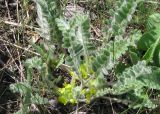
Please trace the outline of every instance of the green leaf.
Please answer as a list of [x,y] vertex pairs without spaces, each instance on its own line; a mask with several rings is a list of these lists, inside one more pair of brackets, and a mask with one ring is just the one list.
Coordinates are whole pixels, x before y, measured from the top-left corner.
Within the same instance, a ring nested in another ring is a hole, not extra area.
[[61,17],[62,18],[57,18],[56,21],[57,24],[59,29],[61,30],[64,35],[67,31],[71,30],[70,29],[70,26],[68,22]]
[[158,70],[154,70],[153,73],[149,74],[143,75],[137,78],[137,80],[139,80],[144,84],[142,85],[151,89],[155,89],[160,90],[160,69],[156,69]]
[[47,104],[48,103],[48,99],[46,98],[41,97],[39,94],[35,94],[37,95],[32,95],[31,98],[31,102],[35,104]]
[[61,44],[62,40],[62,35],[58,28],[57,27],[56,21],[55,23],[56,18],[61,17],[59,16],[63,13],[62,11],[60,2],[57,0],[34,0],[36,4],[37,10],[37,16],[38,14],[37,22],[40,27],[39,29],[36,29],[39,34],[44,38],[47,40],[51,41],[55,41],[57,43]]
[[129,1],[124,0],[119,3],[121,4],[115,12],[113,17],[115,18],[113,19],[112,20],[111,25],[111,29],[107,32],[110,33],[110,32],[114,35],[118,35],[122,34],[125,30],[127,23],[132,19],[132,15],[135,11],[137,6],[138,1],[134,0],[131,0]]
[[57,69],[61,64],[63,64],[64,60],[64,56],[66,55],[62,54],[61,54],[59,58],[60,58],[56,66]]
[[144,86],[141,82],[137,80],[137,78],[143,75],[151,74],[152,72],[152,70],[150,66],[146,66],[146,62],[144,61],[140,61],[135,65],[133,65],[133,66],[126,69],[125,70],[123,73],[118,75],[118,77],[117,75],[118,79],[117,83],[114,85],[115,93],[116,94],[121,94],[129,92],[129,91],[138,89],[143,87]]
[[157,66],[160,66],[160,44],[158,44],[155,50],[153,60],[154,60],[154,64]]
[[138,62],[139,60],[140,62],[140,59],[137,54],[137,53],[130,51],[129,54],[130,52],[130,56],[132,63],[133,64],[137,64]]
[[39,57],[35,56],[35,57],[28,59],[25,61],[25,64],[29,69],[36,68],[39,70],[41,70],[43,65],[42,59]]
[[116,74],[122,73],[125,69],[126,67],[127,69],[127,65],[123,64],[125,63],[119,62],[116,66],[115,70],[114,70]]
[[144,59],[148,62],[154,61],[153,60],[154,54],[156,49],[160,42],[160,35],[159,37],[154,44],[151,45],[151,46],[147,51],[143,57],[143,59]]
[[[91,44],[90,35],[90,24],[89,19],[87,15],[77,14],[70,19],[66,20],[61,18],[57,19],[56,20],[59,30],[61,30],[61,31],[63,35],[63,47],[67,49],[70,57],[66,57],[66,64],[69,63],[69,65],[73,66],[73,67],[80,76],[82,74],[79,71],[80,64],[83,62],[86,62],[87,66],[90,64],[89,61],[90,56],[94,48],[93,48],[94,46],[92,42]],[[81,59],[81,57],[84,57],[84,59]],[[89,68],[87,67],[87,72]]]
[[10,85],[10,89],[14,92],[18,92],[23,95],[26,95],[27,93],[31,93],[32,91],[31,87],[32,88],[27,82],[20,82],[18,83],[12,84]]
[[138,42],[138,49],[143,50],[145,51],[149,49],[154,42],[155,44],[155,42],[159,36],[160,34],[159,30],[160,31],[159,29],[155,29],[153,30],[152,30],[148,32],[147,32],[142,36]]
[[94,59],[92,64],[92,68],[96,73],[96,71],[100,71],[101,69],[105,67],[105,68],[109,69],[113,68],[113,67],[115,63],[121,56],[123,54],[128,50],[128,46],[132,43],[128,40],[126,39],[117,39],[115,42],[111,41],[103,48],[100,51],[98,55],[96,55],[95,59]]
[[[149,49],[149,48],[151,48],[152,44],[156,42],[160,35],[160,15],[159,13],[155,13],[155,14],[150,15],[147,21],[147,31],[142,37],[139,41],[138,44],[138,48],[145,51]],[[151,50],[153,49],[150,49]]]
[[160,26],[160,13],[155,13],[151,15],[150,15],[147,22],[147,30],[151,30],[157,28],[159,28]]

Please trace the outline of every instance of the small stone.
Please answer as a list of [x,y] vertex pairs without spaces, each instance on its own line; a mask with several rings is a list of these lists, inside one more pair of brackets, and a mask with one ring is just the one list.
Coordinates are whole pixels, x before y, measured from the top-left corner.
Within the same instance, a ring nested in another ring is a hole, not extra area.
[[39,110],[35,104],[31,104],[30,109],[30,111],[35,112],[39,112]]

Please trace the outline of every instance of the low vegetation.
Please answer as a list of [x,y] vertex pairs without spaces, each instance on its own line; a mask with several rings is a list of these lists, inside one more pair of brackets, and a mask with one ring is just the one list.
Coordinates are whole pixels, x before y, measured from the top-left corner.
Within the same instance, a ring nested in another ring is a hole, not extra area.
[[[35,0],[34,3],[37,13],[36,17],[38,26],[35,30],[40,36],[42,38],[39,43],[31,42],[30,43],[34,51],[34,54],[27,57],[23,60],[23,65],[25,68],[25,76],[23,80],[10,84],[10,90],[14,93],[20,94],[20,109],[14,114],[27,114],[32,112],[31,107],[37,107],[33,109],[41,113],[51,113],[47,107],[55,107],[59,103],[64,105],[64,107],[70,104],[76,106],[75,114],[79,114],[79,104],[91,104],[97,99],[104,98],[113,99],[113,101],[119,104],[123,104],[128,107],[121,112],[117,112],[123,114],[129,114],[126,112],[130,109],[136,110],[134,114],[146,113],[149,114],[149,112],[154,113],[159,106],[160,84],[160,20],[159,1],[133,0],[122,0],[114,1],[105,0],[100,2],[96,0],[92,1],[72,1],[64,0],[60,1],[56,0]],[[75,10],[72,12],[67,10],[70,5]],[[94,26],[97,26],[99,33],[95,30]],[[76,10],[79,5],[81,11]],[[92,15],[99,14],[96,16]]]

